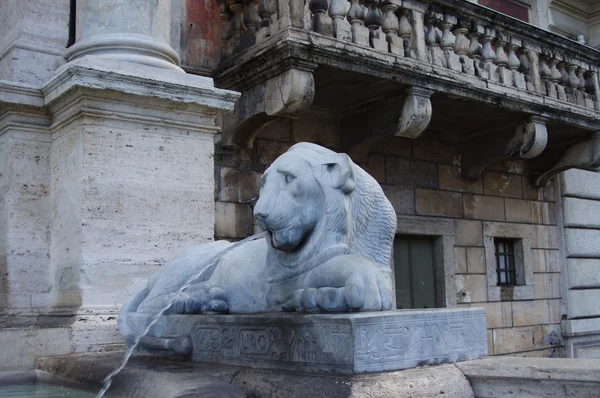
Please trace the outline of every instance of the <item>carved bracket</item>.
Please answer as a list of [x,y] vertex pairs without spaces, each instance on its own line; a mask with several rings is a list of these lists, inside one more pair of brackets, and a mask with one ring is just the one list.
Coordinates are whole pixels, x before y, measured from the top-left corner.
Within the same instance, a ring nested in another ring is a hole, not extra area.
[[488,166],[502,159],[517,155],[522,158],[529,159],[536,157],[542,153],[546,146],[548,137],[546,126],[547,119],[536,116],[531,116],[528,121],[521,125],[517,126],[514,130],[511,127],[499,129],[469,140],[469,144],[466,148],[462,155],[462,173],[464,177],[472,179],[477,179]]
[[343,120],[343,129],[345,133],[347,152],[356,163],[365,164],[369,154],[375,146],[389,136],[398,136],[417,139],[428,126],[432,116],[432,107],[430,98],[434,91],[421,87],[410,87],[405,95],[376,102],[366,111],[353,113]]
[[567,149],[559,161],[552,167],[541,174],[533,181],[533,185],[540,186],[545,186],[552,177],[563,171],[574,168],[588,170],[592,170],[600,167],[600,132],[596,132],[587,140],[573,145]]
[[238,146],[246,148],[252,148],[256,137],[263,128],[281,116],[288,117],[296,117],[311,106],[314,98],[315,90],[315,85],[312,72],[301,69],[291,68],[243,91],[240,98],[236,103],[234,111],[223,118],[223,145],[228,146]]

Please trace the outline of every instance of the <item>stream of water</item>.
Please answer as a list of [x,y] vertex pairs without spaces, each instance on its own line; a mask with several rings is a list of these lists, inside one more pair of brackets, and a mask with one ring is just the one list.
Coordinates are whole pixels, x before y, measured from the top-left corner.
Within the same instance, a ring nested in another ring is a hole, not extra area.
[[138,335],[134,341],[126,351],[124,356],[119,366],[116,368],[104,379],[103,386],[95,398],[102,398],[110,387],[115,376],[117,376],[125,367],[142,338],[146,335],[164,313],[166,311],[171,307],[177,298],[183,291],[191,286],[196,280],[200,278],[205,271],[220,261],[223,256],[235,248],[246,242],[263,238],[266,236],[266,232],[262,232],[251,236],[241,241],[234,243],[221,252],[213,262],[206,267],[204,267],[196,274],[192,275],[177,291],[167,303],[152,319],[143,332]]

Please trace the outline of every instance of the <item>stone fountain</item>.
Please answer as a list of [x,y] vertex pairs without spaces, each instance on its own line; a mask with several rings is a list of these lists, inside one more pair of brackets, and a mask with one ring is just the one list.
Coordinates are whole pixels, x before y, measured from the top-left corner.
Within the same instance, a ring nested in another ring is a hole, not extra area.
[[162,356],[184,356],[195,361],[241,366],[278,372],[295,371],[309,374],[358,375],[481,358],[487,355],[486,319],[484,310],[475,308],[408,310],[394,310],[391,258],[393,241],[396,230],[396,215],[378,183],[347,156],[313,144],[299,142],[275,160],[260,179],[259,199],[254,208],[254,216],[263,233],[236,243],[218,241],[189,249],[171,261],[151,278],[147,286],[123,306],[118,322],[120,331],[132,351],[139,355]]

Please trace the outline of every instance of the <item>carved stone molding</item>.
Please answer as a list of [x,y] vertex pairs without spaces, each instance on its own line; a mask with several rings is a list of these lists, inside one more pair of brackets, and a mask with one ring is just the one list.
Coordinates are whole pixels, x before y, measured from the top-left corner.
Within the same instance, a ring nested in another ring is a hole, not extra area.
[[225,117],[223,121],[223,145],[228,146],[239,146],[247,148],[253,147],[254,139],[263,128],[281,116],[294,118],[298,116],[303,112],[309,109],[313,102],[315,91],[315,85],[312,72],[302,69],[290,68],[274,76],[243,91],[241,96],[236,104],[233,112]]
[[487,167],[499,160],[516,155],[522,158],[529,159],[536,157],[542,153],[546,146],[548,138],[546,126],[547,119],[539,116],[531,116],[528,121],[518,126],[513,130],[509,127],[490,132],[481,135],[477,137],[469,139],[469,145],[465,145],[465,149],[462,155],[462,173],[464,177],[472,179],[478,179]]
[[408,89],[404,95],[389,99],[378,101],[364,112],[352,114],[343,119],[344,134],[347,134],[347,144],[348,152],[354,161],[360,164],[365,164],[369,154],[376,145],[388,136],[397,136],[411,138],[418,138],[427,127],[431,119],[432,109],[430,98],[434,91],[426,88],[413,86]]
[[575,144],[568,148],[558,162],[552,167],[544,172],[536,178],[533,184],[537,186],[545,186],[552,177],[563,171],[574,168],[587,170],[591,170],[600,167],[600,132],[592,133],[588,140]]

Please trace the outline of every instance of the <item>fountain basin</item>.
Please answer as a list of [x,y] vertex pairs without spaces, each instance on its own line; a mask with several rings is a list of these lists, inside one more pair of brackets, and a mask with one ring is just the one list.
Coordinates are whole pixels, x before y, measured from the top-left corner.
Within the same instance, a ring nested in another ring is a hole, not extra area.
[[[422,366],[478,359],[487,356],[486,314],[482,308],[449,309],[399,310],[382,312],[331,314],[281,314],[207,315],[167,315],[160,318],[150,331],[150,336],[173,338],[187,336],[191,345],[191,360],[196,361],[218,363],[264,369],[298,371],[313,373],[358,374],[398,370]],[[132,313],[128,319],[130,325],[139,332],[150,322],[152,315]],[[162,355],[173,353],[159,350],[140,349],[137,355]]]

